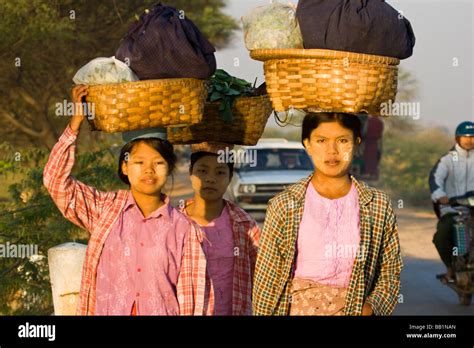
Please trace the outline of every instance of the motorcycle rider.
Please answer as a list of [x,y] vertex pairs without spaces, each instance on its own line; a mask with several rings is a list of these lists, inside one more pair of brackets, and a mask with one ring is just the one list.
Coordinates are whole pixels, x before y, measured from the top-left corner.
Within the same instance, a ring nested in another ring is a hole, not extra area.
[[455,273],[452,266],[452,258],[454,245],[453,232],[454,217],[464,208],[460,207],[453,207],[449,205],[449,199],[465,195],[469,192],[474,190],[474,122],[467,121],[460,123],[456,129],[455,136],[456,143],[454,147],[438,161],[430,173],[429,182],[432,200],[435,206],[439,220],[437,224],[437,230],[433,237],[433,241],[443,262],[447,268],[446,274],[437,276],[446,283],[455,281]]

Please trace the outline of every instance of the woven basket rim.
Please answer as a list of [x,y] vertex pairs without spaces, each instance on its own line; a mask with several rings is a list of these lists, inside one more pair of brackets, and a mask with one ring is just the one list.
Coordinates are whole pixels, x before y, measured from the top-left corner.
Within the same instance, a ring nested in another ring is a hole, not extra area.
[[169,79],[164,79],[142,80],[134,81],[118,83],[109,84],[93,85],[89,85],[89,88],[102,89],[130,88],[147,88],[155,86],[172,85],[180,85],[178,84],[187,85],[201,85],[205,84],[207,80],[196,79],[192,78],[173,78]]
[[[266,94],[255,96],[241,96],[236,98],[235,101],[242,100],[262,99],[266,99],[266,98],[270,99],[270,96],[267,92]],[[220,104],[221,102],[221,100],[213,101],[208,101],[206,100],[205,104]]]
[[295,59],[313,58],[333,60],[334,59],[342,59],[346,58],[352,61],[356,61],[368,63],[375,63],[393,65],[399,65],[401,61],[397,58],[383,56],[334,50],[320,49],[259,49],[250,51],[250,57],[255,60],[264,61],[275,59],[290,59],[297,58]]

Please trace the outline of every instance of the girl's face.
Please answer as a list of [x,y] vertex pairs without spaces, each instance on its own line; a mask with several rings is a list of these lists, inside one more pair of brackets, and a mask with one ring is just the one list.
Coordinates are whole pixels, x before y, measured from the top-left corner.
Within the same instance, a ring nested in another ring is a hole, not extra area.
[[166,182],[168,173],[168,164],[158,151],[143,142],[140,142],[133,147],[131,152],[128,156],[128,162],[127,160],[127,155],[122,163],[122,170],[125,175],[127,175],[130,183],[131,189],[147,195],[155,195],[160,194],[162,189]]
[[349,172],[355,149],[355,145],[353,133],[350,129],[345,128],[337,122],[323,122],[311,132],[310,139],[303,140],[306,150],[311,158],[316,169],[319,173],[332,178],[346,176]]
[[192,170],[191,177],[192,186],[195,194],[201,197],[205,200],[217,200],[222,198],[230,182],[230,170],[226,163],[218,163],[217,156],[204,156],[195,163]]

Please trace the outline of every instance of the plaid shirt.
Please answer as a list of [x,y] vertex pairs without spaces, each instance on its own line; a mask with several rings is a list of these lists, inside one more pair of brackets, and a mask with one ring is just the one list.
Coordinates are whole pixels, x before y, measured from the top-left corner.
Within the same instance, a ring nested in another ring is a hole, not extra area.
[[[43,181],[53,200],[63,215],[69,220],[78,226],[89,231],[90,235],[83,267],[81,286],[76,314],[81,315],[91,315],[95,314],[96,294],[96,279],[99,260],[105,242],[113,226],[119,217],[126,203],[130,190],[120,190],[116,192],[102,192],[80,182],[71,175],[71,171],[74,165],[75,157],[75,142],[78,135],[68,126],[51,152],[50,157],[45,167],[43,175]],[[177,294],[184,292],[178,288],[180,284],[186,284],[186,280],[181,279],[186,273],[180,273],[178,277]],[[191,223],[188,237],[196,236],[196,231]],[[192,300],[181,297],[183,303],[188,303]],[[189,220],[187,217],[183,216],[184,219]]]
[[[360,210],[360,246],[353,267],[345,303],[344,314],[349,315],[361,315],[364,302],[369,303],[375,315],[391,315],[398,300],[402,263],[396,219],[389,197],[384,193],[351,177],[358,191]],[[294,272],[297,236],[303,212],[306,189],[312,178],[311,174],[270,200],[263,228],[255,272],[253,295],[253,314],[258,315],[288,315],[290,304],[290,288]]]
[[[224,200],[229,213],[232,227],[234,246],[234,266],[232,300],[232,315],[252,315],[252,282],[254,274],[260,231],[255,221],[243,210],[232,202]],[[185,250],[181,269],[182,276],[178,285],[178,299],[181,305],[180,311],[182,315],[214,315],[214,295],[212,282],[207,271],[205,255],[202,246],[205,235],[194,221],[195,229],[190,238]],[[188,200],[185,205],[186,207],[194,201]],[[181,211],[186,214],[185,206]]]

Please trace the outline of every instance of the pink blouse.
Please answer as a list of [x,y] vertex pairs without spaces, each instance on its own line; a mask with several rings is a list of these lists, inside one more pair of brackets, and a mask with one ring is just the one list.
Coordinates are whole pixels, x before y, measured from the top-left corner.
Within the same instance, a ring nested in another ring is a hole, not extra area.
[[176,292],[176,287],[186,235],[190,228],[190,223],[182,214],[171,206],[167,197],[163,196],[165,204],[145,218],[136,203],[131,192],[124,208],[108,236],[101,254],[98,267],[97,280],[96,315],[130,315],[134,302],[138,315],[179,315],[179,310]]
[[204,232],[208,240],[203,242],[203,250],[206,256],[208,271],[213,284],[215,297],[215,315],[232,315],[232,299],[233,281],[234,259],[234,251],[233,234],[230,216],[226,206],[219,217],[215,219],[205,226],[200,225],[201,230]]
[[348,288],[353,265],[359,246],[360,241],[359,218],[359,206],[357,190],[354,183],[346,196],[336,199],[328,199],[320,195],[310,182],[306,192],[304,210],[297,241],[297,251],[295,277],[309,279],[327,285]]

